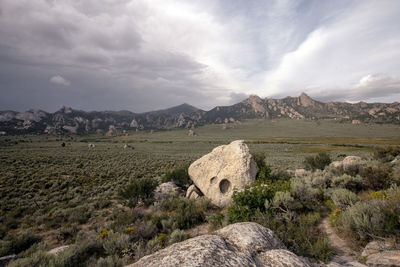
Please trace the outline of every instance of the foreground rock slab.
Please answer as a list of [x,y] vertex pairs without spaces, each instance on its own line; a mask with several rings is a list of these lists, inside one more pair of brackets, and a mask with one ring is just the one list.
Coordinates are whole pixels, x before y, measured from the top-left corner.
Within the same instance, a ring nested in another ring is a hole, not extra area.
[[247,146],[243,140],[238,140],[226,145],[220,146],[213,149],[212,152],[202,157],[191,164],[188,171],[190,177],[198,189],[203,193],[205,197],[209,198],[214,205],[223,208],[231,204],[233,191],[235,188],[239,190],[252,183],[255,179],[258,169],[257,165],[251,155]]
[[170,246],[153,254],[144,257],[129,267],[176,266],[217,266],[228,267],[255,266],[259,267],[266,266],[305,267],[310,266],[301,258],[286,249],[283,244],[272,231],[256,223],[247,222],[230,225],[210,235],[199,236]]

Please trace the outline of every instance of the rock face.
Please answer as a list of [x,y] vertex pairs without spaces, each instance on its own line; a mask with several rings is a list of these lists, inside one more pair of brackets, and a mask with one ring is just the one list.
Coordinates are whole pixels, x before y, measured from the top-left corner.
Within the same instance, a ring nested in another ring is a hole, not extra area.
[[367,258],[366,262],[368,266],[380,266],[385,267],[396,266],[400,266],[400,251],[397,245],[388,242],[380,241],[373,241],[368,243],[362,252],[362,256]]
[[191,185],[187,190],[186,195],[187,198],[192,199],[196,199],[204,195],[201,192],[195,185]]
[[285,249],[285,247],[272,231],[258,224],[247,222],[230,225],[210,235],[199,236],[170,246],[151,255],[144,257],[137,262],[129,266],[133,267],[172,266],[223,266],[233,266],[237,267],[244,266],[270,266],[303,267],[310,266],[300,258]]
[[172,194],[180,194],[182,193],[181,190],[175,183],[171,182],[168,182],[158,185],[154,191],[154,197],[156,200],[160,200]]
[[258,169],[256,164],[252,157],[246,144],[241,140],[234,141],[228,145],[225,145],[214,148],[211,153],[207,154],[190,165],[188,172],[190,177],[194,183],[206,197],[210,199],[212,203],[221,208],[228,206],[231,202],[234,188],[239,190],[252,183],[255,179]]
[[361,165],[361,161],[362,161],[361,157],[355,156],[347,156],[347,157],[343,159],[342,163],[344,164],[342,165],[344,170],[348,170],[353,167],[357,167]]

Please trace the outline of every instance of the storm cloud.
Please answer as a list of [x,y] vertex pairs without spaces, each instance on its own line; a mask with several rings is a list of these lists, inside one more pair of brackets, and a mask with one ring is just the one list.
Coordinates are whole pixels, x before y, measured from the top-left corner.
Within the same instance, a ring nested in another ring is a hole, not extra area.
[[303,91],[321,100],[368,101],[400,101],[400,33],[398,29],[400,5],[398,0],[370,1],[309,1],[293,0],[247,1],[211,0],[195,1],[173,0],[36,0],[1,0],[0,8],[0,109],[24,110],[30,108],[39,108],[53,112],[64,105],[86,110],[129,110],[138,112],[168,107],[186,102],[204,109],[235,103],[254,93],[262,97],[279,97],[299,94]]

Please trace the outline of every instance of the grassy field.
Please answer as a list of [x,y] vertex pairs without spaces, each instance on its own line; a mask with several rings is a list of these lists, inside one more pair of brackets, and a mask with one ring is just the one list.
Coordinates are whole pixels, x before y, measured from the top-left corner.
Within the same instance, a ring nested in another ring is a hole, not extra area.
[[[349,155],[370,156],[372,148],[379,145],[400,145],[400,125],[361,124],[357,125],[338,123],[334,121],[313,121],[279,120],[275,122],[262,120],[251,120],[240,123],[230,124],[224,131],[220,125],[207,125],[195,129],[196,136],[187,136],[188,130],[178,130],[132,133],[128,136],[108,137],[94,135],[53,137],[49,136],[0,136],[0,238],[4,241],[28,231],[40,235],[47,248],[71,242],[76,239],[61,238],[59,233],[66,229],[75,228],[75,233],[81,231],[86,232],[93,231],[97,233],[103,229],[106,221],[116,214],[124,212],[124,208],[119,205],[117,193],[120,188],[125,186],[133,179],[147,177],[160,178],[169,170],[189,163],[209,152],[215,147],[239,139],[246,140],[252,153],[259,152],[266,154],[266,163],[274,169],[283,170],[301,168],[305,157],[318,152],[325,151],[330,153],[333,160]],[[88,143],[95,143],[95,148],[88,148]],[[133,148],[123,149],[126,143]]]

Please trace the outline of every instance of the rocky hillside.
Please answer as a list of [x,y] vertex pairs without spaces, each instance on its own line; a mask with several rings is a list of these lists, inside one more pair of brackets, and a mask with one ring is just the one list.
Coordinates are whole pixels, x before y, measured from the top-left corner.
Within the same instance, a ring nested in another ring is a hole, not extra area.
[[6,111],[0,111],[0,134],[44,134],[58,134],[71,133],[75,134],[98,133],[113,135],[124,134],[125,131],[132,130],[166,129],[177,128],[189,128],[199,125],[213,123],[231,123],[239,120],[255,118],[273,119],[278,118],[303,119],[332,119],[356,123],[367,122],[390,123],[400,123],[400,103],[369,103],[361,102],[354,104],[343,102],[331,102],[325,103],[314,100],[304,93],[298,97],[288,97],[280,99],[261,98],[257,96],[251,96],[242,102],[229,106],[220,106],[207,111],[185,104],[167,109],[142,113],[134,113],[127,111],[117,111],[87,112],[64,107],[54,113],[50,113],[40,110],[29,110],[24,112]]

